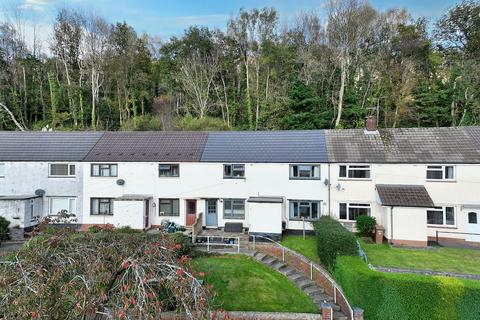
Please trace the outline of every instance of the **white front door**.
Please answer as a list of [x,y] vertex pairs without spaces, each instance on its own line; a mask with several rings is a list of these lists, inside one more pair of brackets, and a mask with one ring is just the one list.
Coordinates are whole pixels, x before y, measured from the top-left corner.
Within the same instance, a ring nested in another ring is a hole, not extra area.
[[470,209],[465,211],[466,213],[466,233],[472,233],[465,236],[466,241],[480,242],[480,209]]

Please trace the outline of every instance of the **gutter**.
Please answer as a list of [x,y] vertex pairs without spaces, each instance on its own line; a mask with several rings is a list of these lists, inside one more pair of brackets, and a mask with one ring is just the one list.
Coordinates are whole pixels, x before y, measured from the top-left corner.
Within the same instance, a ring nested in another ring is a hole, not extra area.
[[331,167],[329,162],[328,164],[328,186],[327,184],[328,192],[328,216],[331,216],[331,186],[330,173]]

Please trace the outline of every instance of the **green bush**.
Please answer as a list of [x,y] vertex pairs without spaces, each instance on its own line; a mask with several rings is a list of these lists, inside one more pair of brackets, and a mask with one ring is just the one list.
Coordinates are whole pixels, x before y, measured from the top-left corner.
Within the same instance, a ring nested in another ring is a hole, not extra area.
[[336,257],[340,255],[357,255],[357,245],[355,236],[351,232],[346,229],[337,221],[327,216],[323,216],[314,224],[317,241],[317,250],[320,260],[326,267],[331,268],[334,266]]
[[100,233],[98,232],[102,231],[102,227],[99,225],[93,225],[89,227],[88,230],[89,232],[94,233]]
[[343,256],[338,257],[333,274],[337,281],[341,285],[351,304],[364,309],[366,319],[377,320],[392,319],[419,320],[423,319],[438,320],[457,319],[468,320],[479,319],[480,311],[480,281],[466,280],[448,277],[442,277],[408,274],[386,273],[370,270],[360,257],[351,257]]
[[0,217],[0,240],[8,240],[9,238],[9,228],[10,222],[3,217]]
[[129,226],[123,226],[125,227],[121,227],[114,230],[119,233],[130,234],[134,234],[139,233],[142,231],[133,229]]
[[370,216],[369,216],[362,215],[357,217],[356,222],[356,227],[359,233],[364,236],[368,237],[373,235],[375,231],[375,228],[377,223],[375,218]]
[[189,255],[191,254],[193,245],[190,238],[181,232],[176,232],[178,233],[173,233],[168,235],[171,242],[175,243],[174,252],[175,250],[175,255],[179,257]]
[[196,118],[190,116],[186,116],[177,120],[177,125],[176,125],[179,130],[188,131],[226,131],[231,130],[231,127],[226,124],[222,119],[210,117]]

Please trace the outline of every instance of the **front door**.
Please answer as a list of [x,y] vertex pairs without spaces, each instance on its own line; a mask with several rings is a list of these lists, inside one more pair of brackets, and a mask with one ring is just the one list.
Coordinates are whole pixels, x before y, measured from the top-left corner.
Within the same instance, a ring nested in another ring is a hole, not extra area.
[[466,241],[480,242],[480,210],[468,210],[466,216],[466,233],[472,233],[465,236]]
[[217,199],[207,199],[206,202],[206,226],[209,227],[216,227],[218,226],[217,207]]
[[186,200],[186,225],[189,226],[193,225],[195,221],[196,217],[197,209],[197,200]]
[[149,226],[149,210],[150,212],[149,207],[150,204],[149,200],[145,200],[145,228],[146,230]]

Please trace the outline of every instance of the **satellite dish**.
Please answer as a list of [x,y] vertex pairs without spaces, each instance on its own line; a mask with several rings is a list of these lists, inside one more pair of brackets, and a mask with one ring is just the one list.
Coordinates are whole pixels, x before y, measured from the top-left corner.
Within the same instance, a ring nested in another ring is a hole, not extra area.
[[41,189],[38,189],[34,191],[35,195],[40,196],[40,197],[45,195],[46,191],[45,193],[45,190]]
[[125,184],[125,180],[121,179],[119,179],[116,181],[117,185],[121,186]]

